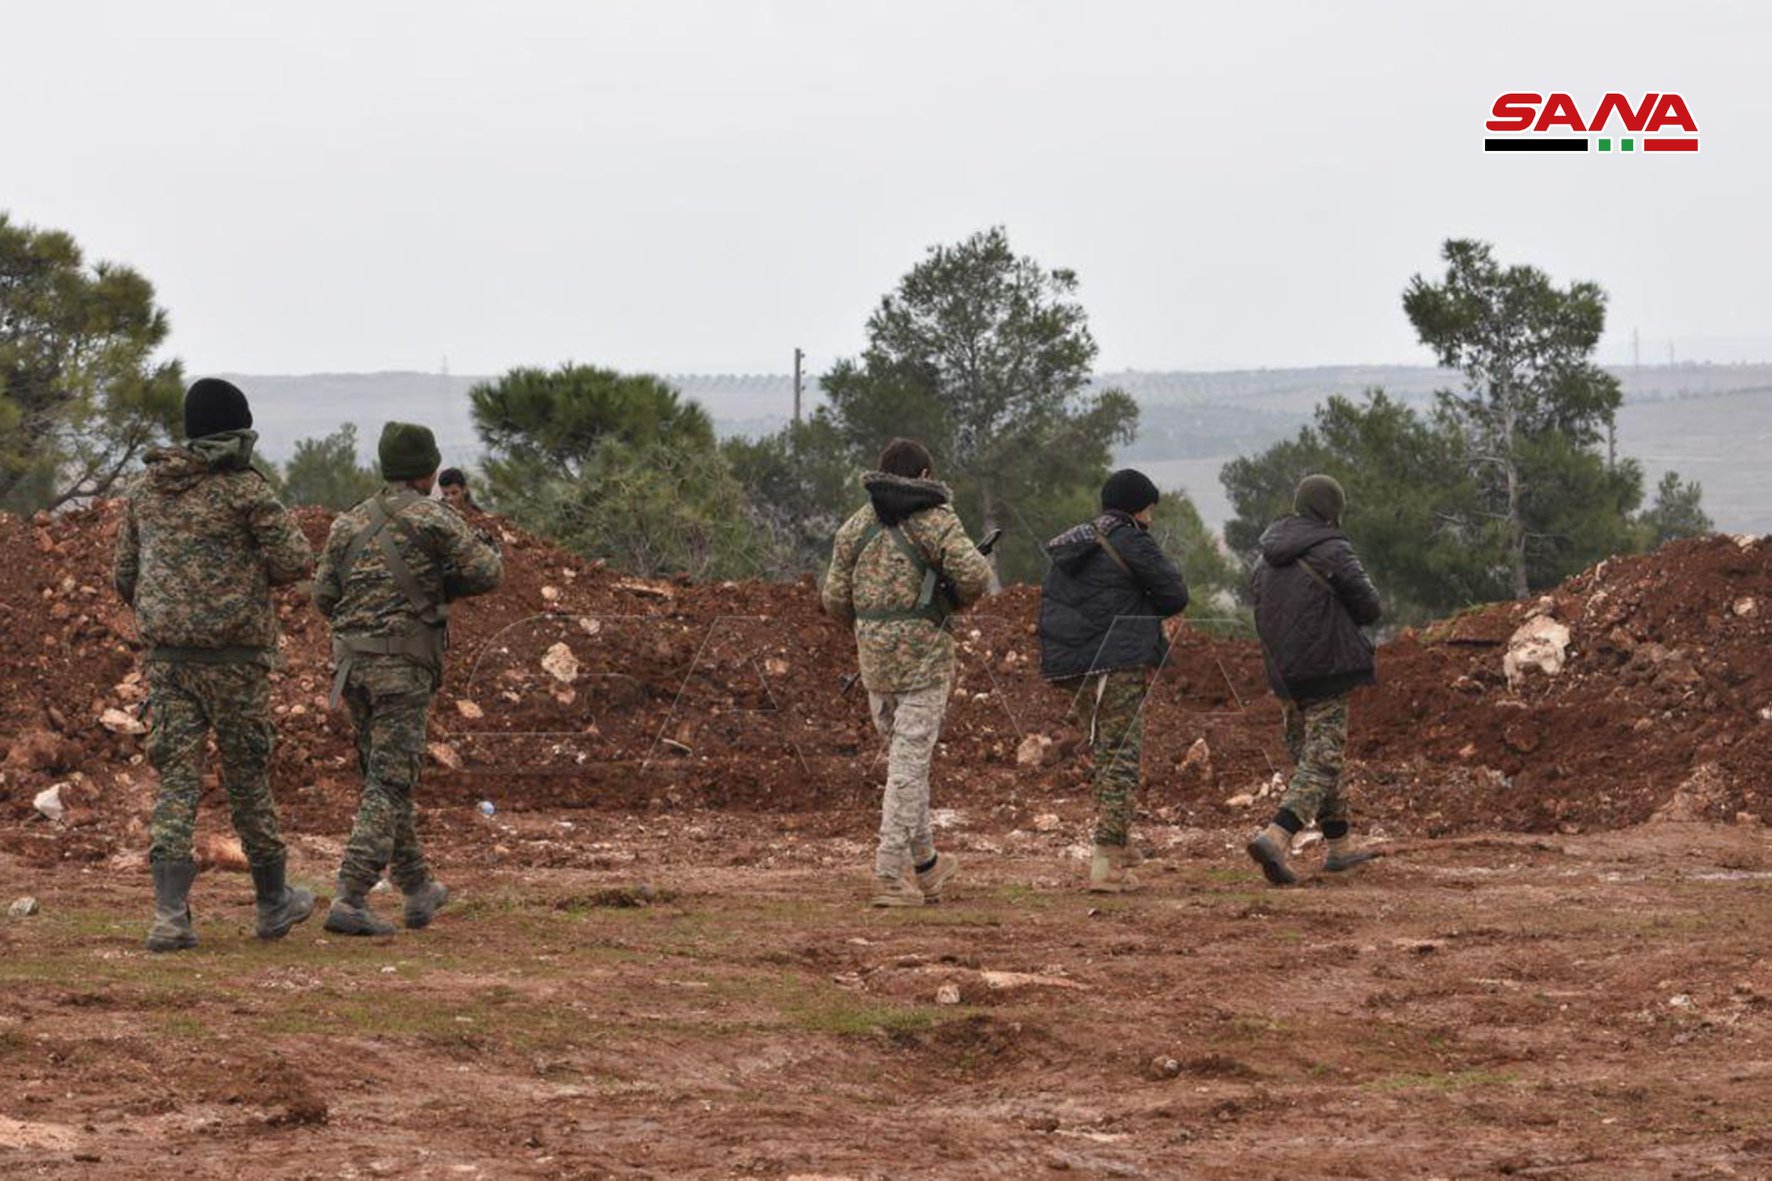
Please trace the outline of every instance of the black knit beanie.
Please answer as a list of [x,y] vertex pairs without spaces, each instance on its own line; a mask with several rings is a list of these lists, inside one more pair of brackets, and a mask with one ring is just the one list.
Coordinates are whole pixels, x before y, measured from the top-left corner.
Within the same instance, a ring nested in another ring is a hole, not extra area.
[[432,431],[426,426],[399,422],[388,422],[379,439],[378,454],[382,477],[389,481],[397,481],[421,479],[436,472],[442,460]]
[[1134,515],[1158,503],[1160,496],[1158,488],[1146,475],[1134,469],[1123,469],[1113,473],[1104,484],[1101,490],[1101,505],[1104,510],[1116,510]]
[[1311,517],[1326,524],[1339,526],[1346,508],[1346,497],[1342,486],[1330,476],[1314,473],[1302,480],[1295,491],[1294,510],[1298,515]]
[[186,393],[184,404],[184,431],[186,438],[192,440],[224,432],[252,428],[253,419],[245,394],[230,382],[215,378],[203,378],[195,382]]

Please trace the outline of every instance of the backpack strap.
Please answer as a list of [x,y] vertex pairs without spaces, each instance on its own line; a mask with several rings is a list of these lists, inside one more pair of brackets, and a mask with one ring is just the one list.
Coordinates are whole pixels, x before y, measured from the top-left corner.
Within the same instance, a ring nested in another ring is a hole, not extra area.
[[397,655],[430,669],[435,677],[441,678],[449,608],[426,595],[389,530],[410,542],[416,539],[397,518],[421,498],[415,494],[397,495],[391,502],[380,491],[367,502],[370,523],[350,539],[340,563],[339,584],[344,585],[366,546],[373,542],[378,546],[390,576],[418,618],[418,625],[404,636],[334,636],[335,675],[330,700],[332,709],[338,706],[356,656],[368,654]]

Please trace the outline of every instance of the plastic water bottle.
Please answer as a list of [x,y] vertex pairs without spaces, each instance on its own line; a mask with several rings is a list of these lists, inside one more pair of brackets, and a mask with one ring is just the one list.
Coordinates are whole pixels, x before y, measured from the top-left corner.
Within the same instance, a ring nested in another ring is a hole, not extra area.
[[495,804],[489,800],[483,800],[477,806],[480,813],[488,817],[493,816],[497,810]]

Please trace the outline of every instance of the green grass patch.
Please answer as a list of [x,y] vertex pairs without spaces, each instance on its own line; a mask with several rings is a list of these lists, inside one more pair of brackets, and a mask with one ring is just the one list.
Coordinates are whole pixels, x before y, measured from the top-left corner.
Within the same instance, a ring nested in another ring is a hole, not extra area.
[[1423,1090],[1441,1092],[1456,1092],[1478,1087],[1511,1085],[1519,1081],[1518,1075],[1482,1070],[1469,1070],[1438,1074],[1414,1073],[1397,1075],[1363,1084],[1365,1089],[1382,1092],[1399,1092]]

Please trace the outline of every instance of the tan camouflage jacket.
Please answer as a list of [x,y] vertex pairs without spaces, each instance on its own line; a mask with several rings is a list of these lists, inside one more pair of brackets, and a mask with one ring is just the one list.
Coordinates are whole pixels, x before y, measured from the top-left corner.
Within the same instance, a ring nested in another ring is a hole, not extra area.
[[256,433],[237,431],[202,438],[182,447],[156,448],[146,455],[146,471],[131,482],[114,554],[113,580],[119,595],[134,608],[141,639],[152,648],[275,650],[279,633],[268,588],[301,580],[311,570],[312,550],[261,474],[250,466]]
[[[495,590],[502,578],[502,557],[495,540],[466,523],[460,515],[440,501],[429,499],[401,486],[391,486],[380,493],[397,513],[388,531],[423,593],[438,604]],[[417,614],[389,570],[379,544],[364,544],[347,576],[341,578],[343,558],[352,538],[372,524],[368,500],[334,519],[315,579],[315,604],[337,635],[396,636],[410,632],[418,621]]]
[[822,597],[826,612],[855,627],[862,684],[870,691],[899,693],[930,687],[951,677],[955,660],[953,639],[946,629],[924,619],[869,620],[868,616],[915,608],[924,582],[916,565],[884,528],[869,540],[865,537],[874,524],[899,525],[926,562],[948,577],[955,590],[959,606],[971,605],[985,594],[992,578],[989,563],[977,550],[950,504],[951,491],[939,482],[871,472],[862,477],[871,501],[847,520],[837,534]]

